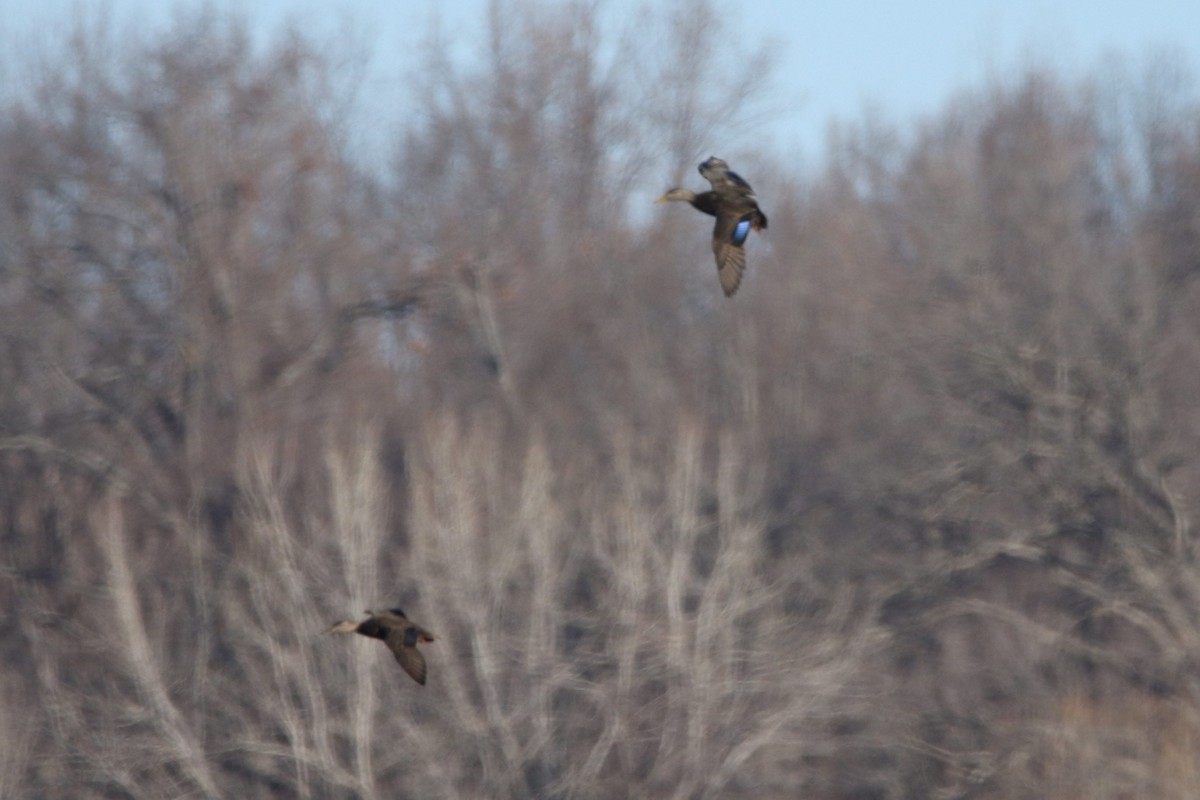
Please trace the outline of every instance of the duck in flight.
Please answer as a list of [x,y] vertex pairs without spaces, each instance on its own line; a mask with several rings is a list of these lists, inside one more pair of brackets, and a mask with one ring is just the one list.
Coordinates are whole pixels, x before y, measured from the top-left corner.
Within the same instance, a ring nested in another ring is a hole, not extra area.
[[660,203],[674,201],[687,202],[703,213],[716,217],[712,245],[721,285],[726,297],[731,296],[738,290],[746,265],[745,243],[750,231],[764,231],[768,224],[767,216],[760,209],[750,184],[730,169],[724,160],[711,157],[698,166],[699,173],[711,183],[713,189],[699,194],[684,188],[672,188],[656,201]]
[[355,633],[384,641],[402,668],[419,684],[425,685],[427,674],[425,658],[417,648],[418,642],[432,642],[436,640],[431,633],[409,620],[400,607],[381,611],[366,611],[368,618],[360,622],[352,621],[342,621],[335,624],[323,633]]

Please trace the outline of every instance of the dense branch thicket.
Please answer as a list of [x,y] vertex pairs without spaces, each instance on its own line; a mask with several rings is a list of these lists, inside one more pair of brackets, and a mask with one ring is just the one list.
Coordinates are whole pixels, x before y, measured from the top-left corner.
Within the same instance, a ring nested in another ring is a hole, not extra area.
[[[0,597],[10,612],[1,623],[0,797],[763,797],[854,798],[1192,797],[1200,779],[1200,572],[1195,525],[1200,490],[1200,107],[1171,68],[1110,68],[1079,84],[1037,70],[954,99],[939,116],[900,131],[877,122],[838,127],[821,170],[803,179],[767,155],[723,147],[766,98],[769,58],[743,52],[740,70],[695,58],[717,41],[716,11],[687,4],[625,32],[606,29],[592,8],[497,2],[475,66],[452,63],[436,47],[403,101],[418,110],[396,134],[395,160],[367,173],[339,127],[333,68],[300,38],[257,53],[239,28],[203,17],[123,54],[93,33],[72,47],[75,61],[7,102],[0,119]],[[720,297],[700,216],[631,206],[684,179],[713,150],[752,178],[773,225],[753,246],[750,277],[733,302]],[[396,602],[436,633],[427,688],[414,687],[373,643],[315,637],[334,618]]]

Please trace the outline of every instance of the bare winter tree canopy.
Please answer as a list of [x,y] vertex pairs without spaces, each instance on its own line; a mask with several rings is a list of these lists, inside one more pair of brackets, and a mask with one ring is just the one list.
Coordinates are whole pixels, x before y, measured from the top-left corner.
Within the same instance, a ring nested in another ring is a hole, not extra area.
[[[718,10],[682,2],[622,30],[604,25],[591,3],[495,2],[481,49],[461,64],[435,46],[402,100],[412,108],[383,162],[354,151],[331,50],[293,35],[259,48],[238,25],[201,15],[141,43],[77,31],[65,62],[0,101],[0,623],[0,798],[808,798],[816,800],[1194,798],[1200,766],[1200,102],[1173,64],[1109,65],[1082,81],[1035,70],[960,94],[937,115],[902,128],[870,120],[832,130],[825,162],[805,176],[773,155],[728,145],[769,103],[770,59],[750,48],[715,63]],[[711,218],[650,202],[717,152],[753,181],[772,228],[756,236],[741,291],[728,301],[712,276]],[[438,638],[401,665],[365,637],[320,637],[338,618],[400,605]]]

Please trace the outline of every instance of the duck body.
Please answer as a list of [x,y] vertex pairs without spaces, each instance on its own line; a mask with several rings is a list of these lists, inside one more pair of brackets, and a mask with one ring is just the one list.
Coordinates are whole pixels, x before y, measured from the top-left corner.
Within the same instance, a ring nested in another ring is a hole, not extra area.
[[759,207],[751,185],[735,172],[721,159],[711,157],[698,166],[699,173],[712,184],[712,190],[698,194],[688,189],[676,188],[668,191],[656,202],[684,201],[706,214],[716,217],[712,246],[718,269],[718,276],[726,297],[732,296],[739,287],[746,264],[744,245],[751,230],[762,231],[768,227],[768,218]]
[[402,668],[419,684],[425,685],[427,676],[426,661],[416,646],[422,642],[432,642],[436,639],[430,632],[409,620],[400,607],[379,611],[366,611],[368,618],[362,621],[342,621],[335,624],[324,633],[354,633],[385,642]]

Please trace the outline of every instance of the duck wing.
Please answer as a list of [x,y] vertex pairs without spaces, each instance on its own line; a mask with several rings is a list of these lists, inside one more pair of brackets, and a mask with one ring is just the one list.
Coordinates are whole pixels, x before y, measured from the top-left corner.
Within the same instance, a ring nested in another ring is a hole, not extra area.
[[416,645],[423,631],[415,626],[411,626],[404,628],[393,628],[387,635],[385,642],[404,671],[420,685],[425,685],[427,676],[426,661]]
[[727,297],[731,296],[737,291],[746,267],[745,241],[757,218],[754,210],[739,215],[723,211],[718,214],[713,236],[712,246],[718,270],[718,275],[723,291]]
[[748,182],[737,173],[730,169],[724,160],[711,157],[699,166],[699,172],[712,186],[714,191],[732,197],[754,197],[753,189]]

